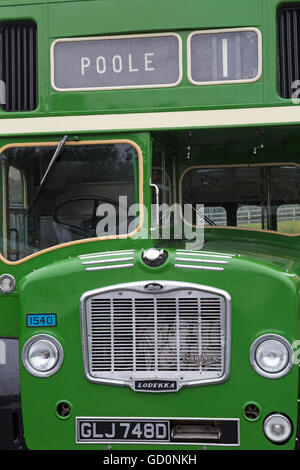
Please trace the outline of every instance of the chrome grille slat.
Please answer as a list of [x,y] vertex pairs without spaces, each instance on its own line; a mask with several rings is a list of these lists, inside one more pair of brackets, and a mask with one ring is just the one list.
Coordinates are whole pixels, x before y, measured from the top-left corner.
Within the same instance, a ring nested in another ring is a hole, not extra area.
[[[226,350],[230,336],[229,332],[225,335],[228,322],[228,299],[213,290],[207,292],[192,284],[164,282],[169,287],[162,292],[146,292],[143,286],[148,283],[132,283],[132,289],[117,287],[113,289],[97,291],[86,300],[83,322],[86,326],[86,355],[85,359],[89,380],[97,382],[130,384],[134,379],[166,378],[179,380],[183,386],[221,381],[227,373],[228,361]],[[136,287],[142,284],[142,290]]]

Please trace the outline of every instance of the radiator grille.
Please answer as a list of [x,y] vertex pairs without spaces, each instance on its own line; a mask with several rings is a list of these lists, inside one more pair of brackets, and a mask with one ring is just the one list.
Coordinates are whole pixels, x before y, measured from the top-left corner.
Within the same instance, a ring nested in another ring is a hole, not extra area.
[[179,289],[174,291],[157,294],[145,294],[135,290],[129,292],[120,290],[92,297],[86,302],[85,317],[87,328],[87,349],[89,373],[92,377],[116,380],[131,380],[135,378],[176,378],[186,382],[197,380],[218,378],[224,374],[226,303],[223,297],[195,290]]
[[0,23],[0,80],[5,83],[4,100],[2,97],[2,108],[6,111],[14,112],[15,111],[27,111],[35,109],[37,105],[37,31],[36,24],[30,21]]
[[295,90],[292,86],[293,82],[300,79],[299,73],[300,59],[299,55],[300,51],[300,33],[299,29],[300,13],[300,2],[292,6],[281,8],[278,14],[278,91],[280,96],[284,98],[292,98],[292,95]]

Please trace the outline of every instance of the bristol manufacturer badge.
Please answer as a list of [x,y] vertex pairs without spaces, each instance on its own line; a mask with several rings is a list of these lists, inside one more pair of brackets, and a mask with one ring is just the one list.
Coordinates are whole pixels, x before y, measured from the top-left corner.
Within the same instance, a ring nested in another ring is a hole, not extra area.
[[134,391],[153,392],[174,392],[178,391],[178,384],[176,380],[163,380],[156,379],[152,380],[136,380],[134,383]]
[[153,291],[156,290],[160,290],[164,288],[164,286],[158,283],[156,283],[152,282],[154,283],[149,283],[144,286],[145,289]]

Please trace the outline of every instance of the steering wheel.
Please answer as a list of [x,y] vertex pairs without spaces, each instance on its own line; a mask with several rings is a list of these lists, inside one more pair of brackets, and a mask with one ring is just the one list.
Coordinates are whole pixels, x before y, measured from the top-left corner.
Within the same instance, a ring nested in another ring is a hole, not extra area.
[[[99,201],[111,204],[119,211],[119,204],[117,201],[101,196],[83,196],[81,197],[76,197],[66,200],[62,202],[56,206],[53,213],[53,217],[54,221],[58,224],[66,227],[74,234],[87,237],[87,238],[96,237],[96,230],[97,224],[104,218],[101,216],[97,216],[97,210],[99,205]],[[80,201],[94,201],[93,211],[91,218],[81,222],[80,226],[76,226],[59,220],[58,215],[59,210],[64,206],[70,203],[77,202]]]

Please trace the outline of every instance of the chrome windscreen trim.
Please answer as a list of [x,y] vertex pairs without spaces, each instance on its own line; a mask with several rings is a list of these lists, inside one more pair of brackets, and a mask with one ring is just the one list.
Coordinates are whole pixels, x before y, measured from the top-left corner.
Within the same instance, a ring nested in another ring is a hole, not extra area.
[[92,267],[88,267],[84,269],[87,271],[93,271],[108,270],[115,269],[130,268],[134,266],[134,264],[120,264],[116,265],[111,265]]
[[176,255],[181,256],[200,257],[216,258],[221,259],[230,259],[233,257],[229,255],[225,255],[209,254],[200,252],[198,253],[192,252],[188,252],[176,251]]
[[192,269],[204,270],[211,271],[224,271],[224,268],[219,267],[203,266],[197,265],[179,264],[175,264],[175,268]]
[[[225,266],[228,265],[234,255],[224,254],[220,254],[213,252],[194,251],[182,250],[178,249],[175,253],[175,262],[181,262],[176,264],[175,263],[175,268],[188,269],[195,269],[207,271],[214,271],[219,272],[223,271]],[[217,265],[215,266],[207,266],[209,265]]]
[[108,263],[116,263],[124,261],[131,261],[135,258],[131,257],[123,257],[125,258],[120,258],[104,259],[96,260],[82,261],[82,264],[85,265],[97,264]]
[[214,264],[218,264],[227,265],[228,263],[228,261],[219,260],[203,259],[195,259],[187,258],[175,257],[175,261],[184,261],[196,263],[201,263]]
[[[118,251],[104,252],[88,254],[89,255],[80,255],[79,258],[82,264],[86,271],[96,271],[116,269],[129,268],[134,267],[134,262],[133,264],[135,250],[120,250]],[[132,261],[132,263],[128,263],[128,261]]]
[[231,258],[237,256],[234,254],[225,253],[217,252],[212,252],[204,250],[203,251],[199,250],[191,250],[177,249],[176,252],[178,253],[189,254],[193,255],[193,254],[197,255],[214,256],[228,257]]
[[121,251],[102,252],[94,253],[83,255],[79,255],[79,257],[80,259],[97,258],[118,256],[125,255],[125,256],[132,255],[134,254],[135,250],[119,250]]

